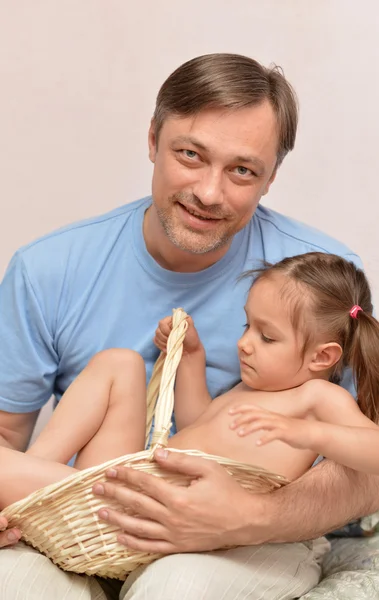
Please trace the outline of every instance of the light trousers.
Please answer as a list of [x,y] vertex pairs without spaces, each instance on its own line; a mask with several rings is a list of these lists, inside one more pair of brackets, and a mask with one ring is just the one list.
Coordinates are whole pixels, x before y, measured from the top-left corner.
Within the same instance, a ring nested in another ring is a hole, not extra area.
[[105,581],[62,571],[43,555],[21,543],[13,547],[0,550],[0,600],[110,600],[152,600],[288,600],[300,597],[317,584],[320,578],[322,560],[330,545],[323,537],[312,542],[285,544],[267,544],[206,553],[170,555],[132,573],[125,582],[119,595],[120,583],[112,580]]

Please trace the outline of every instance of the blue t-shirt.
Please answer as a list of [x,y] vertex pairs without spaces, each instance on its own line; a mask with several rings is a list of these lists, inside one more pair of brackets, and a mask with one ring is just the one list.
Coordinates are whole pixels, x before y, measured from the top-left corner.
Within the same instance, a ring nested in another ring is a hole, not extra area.
[[125,347],[139,351],[145,360],[148,378],[159,352],[152,341],[159,320],[172,312],[174,307],[183,307],[193,318],[206,350],[208,387],[213,398],[239,382],[239,367],[236,344],[243,331],[245,318],[243,309],[251,282],[250,278],[239,279],[240,273],[261,266],[262,260],[276,262],[284,257],[311,251],[320,251],[339,254],[361,265],[358,257],[345,246],[320,232],[262,206],[258,207],[250,223],[234,237],[231,247],[221,260],[205,270],[195,273],[177,273],[166,270],[156,263],[147,251],[143,236],[143,216],[151,201],[149,197],[126,205],[101,216],[65,227],[22,248],[13,257],[0,288],[0,410],[17,413],[34,411],[42,407],[53,393],[58,401],[63,393],[96,352],[106,348]]

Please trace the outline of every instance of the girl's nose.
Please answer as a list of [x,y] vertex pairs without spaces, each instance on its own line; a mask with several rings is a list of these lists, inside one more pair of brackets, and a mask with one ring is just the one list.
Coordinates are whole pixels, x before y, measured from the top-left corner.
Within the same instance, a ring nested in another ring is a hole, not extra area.
[[247,334],[244,334],[239,340],[237,343],[237,346],[240,351],[247,355],[251,355],[253,352],[253,347],[252,343]]

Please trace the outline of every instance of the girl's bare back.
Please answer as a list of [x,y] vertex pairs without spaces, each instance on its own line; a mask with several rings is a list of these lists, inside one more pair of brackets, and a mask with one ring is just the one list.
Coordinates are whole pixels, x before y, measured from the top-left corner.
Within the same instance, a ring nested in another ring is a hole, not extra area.
[[303,474],[313,463],[316,457],[314,452],[306,450],[297,450],[282,442],[276,441],[261,447],[256,445],[256,441],[260,438],[261,432],[257,432],[243,437],[239,436],[236,430],[229,428],[234,418],[228,412],[231,407],[240,404],[255,404],[268,410],[294,417],[297,397],[296,390],[289,390],[278,392],[269,392],[253,391],[242,383],[214,400],[206,411],[196,422],[180,431],[169,440],[169,447],[181,449],[197,449],[207,453],[222,456],[261,467],[292,480]]

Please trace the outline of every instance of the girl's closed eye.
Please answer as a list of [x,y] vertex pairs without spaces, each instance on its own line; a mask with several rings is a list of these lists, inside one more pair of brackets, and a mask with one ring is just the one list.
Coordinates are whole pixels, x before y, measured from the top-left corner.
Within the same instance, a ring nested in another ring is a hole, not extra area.
[[275,340],[266,336],[262,333],[261,332],[261,337],[262,341],[264,341],[266,343],[270,344],[275,342]]

